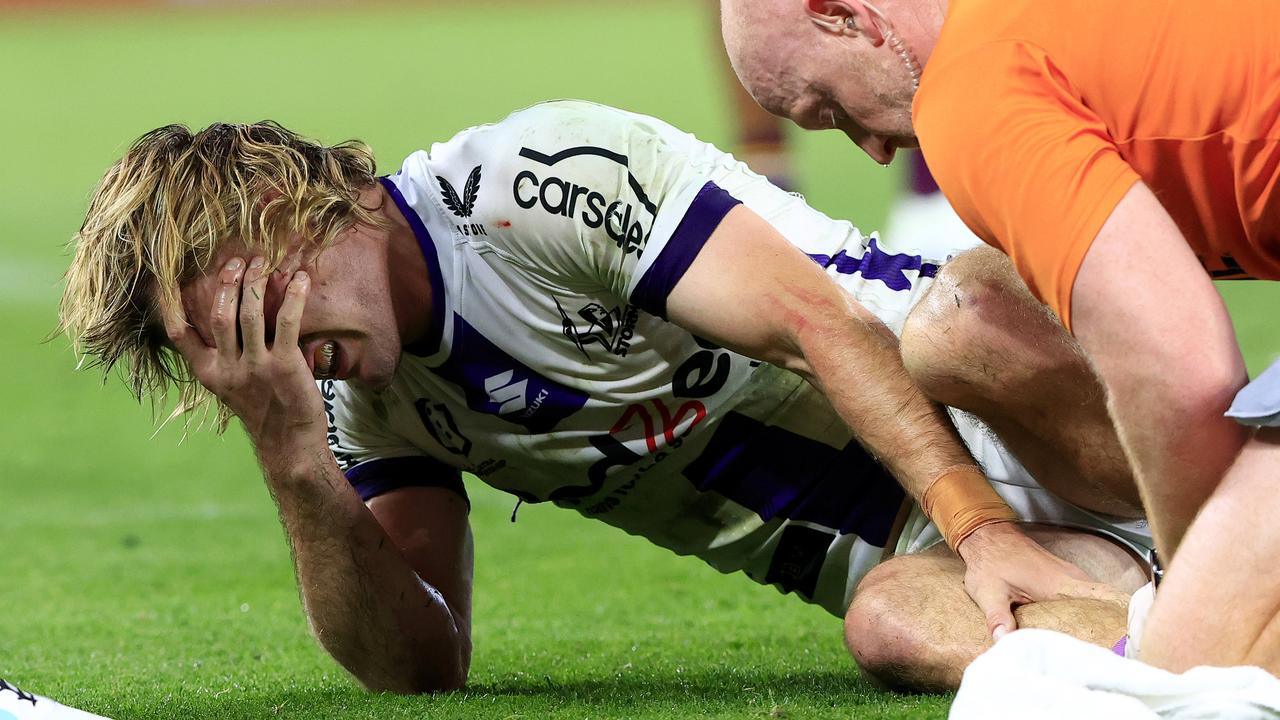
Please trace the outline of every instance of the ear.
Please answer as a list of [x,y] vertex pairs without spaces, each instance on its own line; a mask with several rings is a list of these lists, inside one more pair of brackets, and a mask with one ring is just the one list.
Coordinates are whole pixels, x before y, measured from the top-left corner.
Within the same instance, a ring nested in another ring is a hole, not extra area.
[[806,13],[813,22],[831,32],[838,34],[861,35],[867,38],[877,48],[885,42],[884,37],[874,13],[869,10],[862,0],[803,0]]

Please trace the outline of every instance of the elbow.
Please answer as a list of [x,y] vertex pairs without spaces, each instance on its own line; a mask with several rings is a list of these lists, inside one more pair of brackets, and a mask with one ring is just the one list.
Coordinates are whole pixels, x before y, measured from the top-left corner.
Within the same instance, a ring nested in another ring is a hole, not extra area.
[[1166,355],[1151,357],[1138,356],[1101,368],[1108,395],[1108,405],[1132,461],[1139,467],[1161,467],[1175,461],[1190,468],[1198,468],[1204,483],[1216,482],[1234,459],[1248,437],[1247,429],[1224,415],[1247,378],[1240,356],[1207,354],[1198,357],[1179,358]]
[[467,673],[460,669],[457,673],[444,676],[409,678],[400,681],[386,682],[379,681],[367,682],[361,681],[365,688],[371,692],[380,693],[390,693],[402,695],[425,695],[445,693],[462,689],[466,685]]
[[1191,375],[1185,385],[1179,385],[1175,392],[1180,391],[1182,395],[1180,405],[1187,414],[1193,416],[1202,416],[1213,419],[1220,419],[1230,406],[1235,396],[1248,380],[1242,365],[1237,373],[1227,368],[1221,368],[1219,372],[1198,372]]
[[786,326],[785,329],[770,336],[767,342],[761,342],[752,349],[737,348],[740,352],[762,362],[794,373],[807,380],[813,380],[813,369],[810,360],[813,349],[809,345],[811,330],[803,324]]
[[817,380],[814,370],[805,353],[801,349],[793,352],[781,353],[774,357],[764,359],[770,364],[794,373],[806,381],[817,384]]
[[1151,358],[1134,357],[1129,370],[1117,378],[1108,378],[1108,386],[1113,404],[1123,406],[1128,398],[1146,397],[1149,402],[1161,404],[1171,420],[1192,424],[1220,421],[1236,394],[1248,379],[1244,365],[1237,352],[1225,357],[1211,355],[1198,357],[1164,358],[1165,362],[1151,362]]
[[452,667],[430,666],[432,667],[405,668],[393,674],[383,673],[373,673],[366,675],[357,674],[356,677],[366,690],[377,693],[390,693],[402,695],[423,695],[443,693],[459,690],[465,687],[468,677],[468,668],[460,663]]
[[333,658],[369,692],[411,695],[444,693],[464,688],[468,679],[471,652],[470,639],[463,637],[442,645],[439,641],[403,646],[392,652],[377,652],[368,647],[349,648],[347,652],[334,652],[335,648],[326,646]]

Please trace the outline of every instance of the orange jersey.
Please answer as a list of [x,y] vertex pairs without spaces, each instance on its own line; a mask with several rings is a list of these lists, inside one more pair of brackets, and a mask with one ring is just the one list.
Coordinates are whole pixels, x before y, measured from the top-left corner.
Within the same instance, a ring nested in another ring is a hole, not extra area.
[[940,39],[927,63],[913,110],[914,125],[931,170],[962,219],[982,238],[1007,252],[1030,288],[1070,326],[1071,288],[1088,248],[1119,201],[1138,179],[1146,183],[1161,201],[1206,269],[1215,277],[1280,278],[1280,0],[1233,0],[1229,2],[1188,2],[1174,0],[952,0]]

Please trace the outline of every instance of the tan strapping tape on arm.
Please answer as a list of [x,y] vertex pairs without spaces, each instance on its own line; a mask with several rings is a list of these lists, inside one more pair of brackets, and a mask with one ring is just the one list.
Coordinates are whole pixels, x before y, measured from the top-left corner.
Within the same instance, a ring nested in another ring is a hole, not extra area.
[[920,502],[922,510],[936,525],[949,547],[955,550],[976,530],[992,524],[1017,521],[1018,517],[993,489],[982,470],[974,465],[960,465],[947,468],[937,475],[925,489]]

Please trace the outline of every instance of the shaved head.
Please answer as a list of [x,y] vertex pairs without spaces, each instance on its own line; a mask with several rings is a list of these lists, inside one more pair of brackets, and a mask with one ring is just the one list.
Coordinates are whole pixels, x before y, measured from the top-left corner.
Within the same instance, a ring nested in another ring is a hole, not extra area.
[[803,5],[796,0],[721,0],[722,28],[725,46],[734,70],[744,87],[761,106],[772,113],[785,116],[786,103],[810,84],[798,67],[803,58],[802,49],[805,43],[820,39],[803,11]]
[[911,106],[921,67],[940,27],[945,3],[940,0],[786,0],[722,0],[722,31],[727,52],[737,76],[751,96],[770,113],[786,117],[806,129],[839,129],[878,162],[889,163],[896,148],[916,146],[911,123]]

